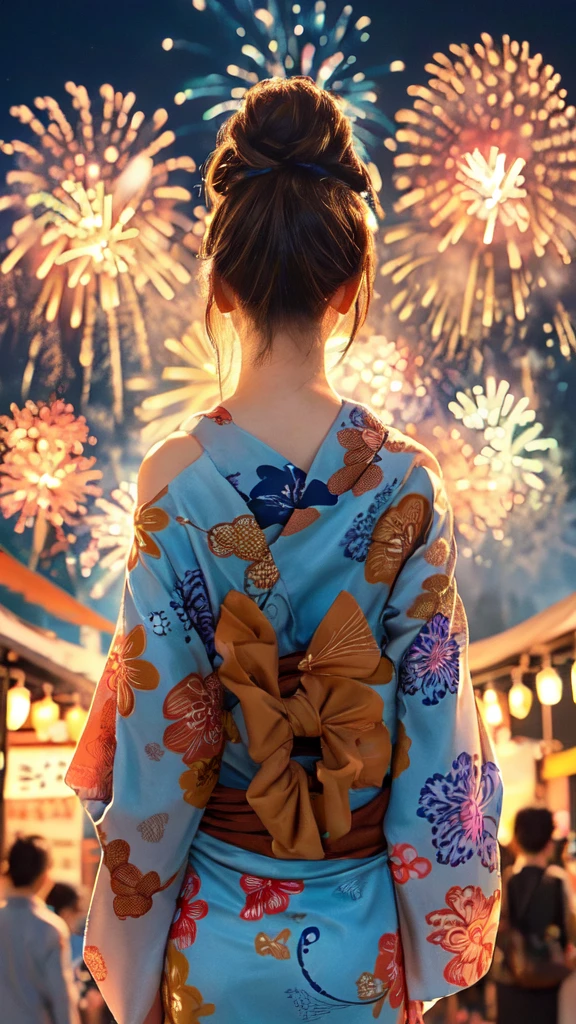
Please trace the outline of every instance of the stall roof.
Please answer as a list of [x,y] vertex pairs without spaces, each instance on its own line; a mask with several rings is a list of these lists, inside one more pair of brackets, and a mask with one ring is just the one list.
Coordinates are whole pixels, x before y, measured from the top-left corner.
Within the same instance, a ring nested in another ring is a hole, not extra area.
[[522,653],[535,653],[562,637],[576,632],[576,592],[521,623],[499,634],[471,643],[469,650],[469,666],[472,674],[488,670],[519,657]]
[[106,656],[100,653],[63,640],[45,630],[30,625],[7,609],[0,605],[0,646],[6,647],[63,682],[74,690],[92,696],[95,684],[103,672]]
[[70,594],[40,574],[30,569],[0,547],[0,584],[21,595],[29,602],[40,606],[52,615],[76,626],[86,626],[110,634],[114,633],[114,624],[95,611],[86,607]]

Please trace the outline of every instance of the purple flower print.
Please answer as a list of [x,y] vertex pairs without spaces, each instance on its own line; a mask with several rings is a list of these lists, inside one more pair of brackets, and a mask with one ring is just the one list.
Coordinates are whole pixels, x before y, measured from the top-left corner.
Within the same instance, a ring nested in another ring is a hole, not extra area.
[[[432,826],[432,841],[438,863],[454,866],[464,863],[476,854],[480,857],[483,865],[493,872],[498,866],[498,852],[496,835],[501,791],[499,771],[495,763],[489,761],[478,767],[478,756],[463,752],[452,762],[452,769],[445,776],[438,773],[428,778],[420,794],[417,815],[429,821]],[[486,816],[485,812],[495,796],[494,817]]]
[[399,672],[399,687],[404,693],[412,695],[421,692],[423,704],[429,706],[438,704],[447,693],[457,693],[459,681],[460,648],[458,642],[450,633],[450,623],[447,617],[438,613],[422,628],[404,656]]

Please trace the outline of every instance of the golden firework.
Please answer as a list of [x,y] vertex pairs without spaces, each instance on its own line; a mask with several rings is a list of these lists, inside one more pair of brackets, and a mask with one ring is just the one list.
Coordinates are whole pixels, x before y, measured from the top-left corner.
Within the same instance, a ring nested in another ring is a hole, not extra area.
[[372,407],[382,421],[391,424],[422,417],[425,412],[428,393],[428,383],[423,376],[424,357],[420,354],[414,354],[413,349],[400,337],[396,342],[388,340],[385,335],[375,334],[365,339],[359,339],[342,359],[341,354],[346,344],[346,339],[335,337],[329,341],[327,348],[327,363],[331,385],[346,398],[350,398]]
[[16,159],[16,167],[5,176],[10,192],[0,198],[0,210],[12,209],[16,215],[7,244],[9,250],[0,267],[6,275],[24,259],[29,270],[43,284],[36,307],[50,323],[57,319],[74,331],[79,330],[79,361],[84,373],[83,401],[89,398],[97,306],[105,312],[115,418],[121,420],[123,409],[123,373],[117,310],[121,304],[133,310],[133,331],[136,353],[143,371],[150,371],[151,364],[144,321],[137,296],[149,285],[166,300],[173,299],[177,286],[191,283],[190,263],[186,255],[193,223],[178,210],[178,204],[190,200],[190,191],[169,181],[173,170],[195,171],[191,157],[168,158],[156,163],[156,157],[175,141],[174,132],[165,129],[168,113],[159,108],[148,122],[141,111],[134,111],[135,94],[115,92],[111,84],[100,87],[101,110],[95,115],[87,89],[70,82],[65,85],[79,118],[74,127],[53,97],[37,97],[33,106],[45,115],[46,124],[26,105],[11,107],[11,114],[34,133],[38,140],[36,146],[18,140],[0,143],[0,150]]
[[[489,463],[477,464],[475,447],[456,428],[441,426],[436,421],[436,417],[429,417],[416,426],[409,425],[406,431],[431,450],[441,465],[447,495],[453,510],[456,529],[469,544],[478,546],[489,531],[498,541],[505,537],[504,527],[509,512],[513,506],[512,496],[506,480],[491,473]],[[466,548],[466,553],[472,554],[472,548]]]
[[554,476],[557,466],[542,453],[557,451],[559,445],[556,439],[542,436],[544,428],[536,419],[536,412],[529,407],[529,397],[523,396],[517,400],[511,392],[509,382],[488,376],[485,386],[475,385],[467,392],[458,392],[455,401],[449,403],[449,409],[468,429],[479,432],[485,443],[480,452],[475,457],[475,465],[489,464],[492,476],[506,480],[506,486],[515,494],[515,503],[520,504],[530,490],[543,491],[546,485],[543,476],[548,471]]
[[[481,350],[482,341],[498,322],[508,334],[527,319],[534,290],[559,285],[576,245],[576,174],[576,110],[568,105],[559,74],[537,54],[531,56],[529,46],[504,36],[500,47],[485,33],[474,47],[451,45],[451,57],[439,53],[425,69],[433,76],[426,86],[411,86],[407,92],[414,100],[412,108],[398,111],[397,141],[409,147],[395,156],[395,185],[403,194],[394,207],[402,220],[384,233],[389,257],[380,270],[394,285],[389,305],[401,321],[418,319],[435,345],[435,354],[451,357]],[[567,318],[557,309],[557,328],[564,355],[576,347],[576,338]]]
[[97,459],[83,455],[85,443],[94,444],[96,440],[90,436],[84,416],[75,417],[73,407],[59,400],[47,404],[28,401],[22,409],[15,404],[11,405],[11,415],[0,416],[0,440],[4,449],[0,470],[0,509],[5,519],[18,515],[14,530],[22,534],[26,527],[34,527],[31,564],[34,568],[45,543],[49,525],[55,527],[59,540],[64,537],[63,527],[76,525],[87,512],[87,499],[101,494],[100,488],[93,483],[103,475],[93,467]]
[[82,576],[88,578],[96,566],[100,571],[99,578],[90,591],[90,598],[101,599],[124,571],[128,553],[133,543],[134,531],[134,514],[137,498],[137,488],[135,483],[123,481],[111,491],[109,498],[98,497],[94,503],[98,511],[86,516],[82,525],[90,530],[90,542],[79,558]]
[[[224,397],[233,393],[239,367],[239,361],[234,350],[219,371],[217,356],[208,340],[203,325],[195,320],[180,340],[173,338],[166,339],[164,343],[166,350],[178,359],[179,364],[164,367],[161,380],[176,382],[174,387],[145,398],[136,412],[141,421],[145,422],[142,432],[143,439],[149,443],[154,443],[180,427],[184,421],[200,411],[210,408]],[[222,379],[223,395],[220,389],[220,375]]]

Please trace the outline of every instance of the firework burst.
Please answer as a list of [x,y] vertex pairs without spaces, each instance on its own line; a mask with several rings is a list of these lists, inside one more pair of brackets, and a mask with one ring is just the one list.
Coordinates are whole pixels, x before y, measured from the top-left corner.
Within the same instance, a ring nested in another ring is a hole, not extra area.
[[424,356],[414,353],[412,348],[400,337],[396,342],[389,341],[385,335],[374,334],[364,340],[359,339],[346,355],[341,359],[341,352],[347,340],[336,337],[329,342],[327,350],[330,382],[334,388],[346,398],[352,398],[371,407],[384,422],[397,425],[412,421],[419,421],[426,413],[428,403],[430,382],[423,374]]
[[139,418],[146,424],[142,431],[143,439],[150,444],[160,440],[176,429],[188,418],[202,410],[209,408],[234,390],[239,364],[235,353],[220,367],[224,396],[220,392],[218,359],[207,338],[203,325],[195,320],[180,340],[172,338],[166,339],[164,343],[166,350],[178,359],[178,365],[166,366],[162,372],[162,380],[175,382],[175,386],[144,399],[140,407],[136,411]]
[[[74,126],[53,97],[37,97],[33,104],[44,120],[26,105],[11,107],[11,114],[36,135],[36,145],[17,140],[0,143],[1,152],[15,158],[16,167],[5,176],[10,191],[0,199],[0,210],[13,210],[15,218],[0,271],[7,275],[23,260],[31,274],[43,283],[36,307],[49,323],[58,319],[65,330],[79,336],[78,358],[84,374],[83,401],[89,398],[97,307],[105,311],[115,418],[122,419],[123,375],[117,310],[121,304],[134,310],[132,327],[136,351],[142,370],[149,370],[151,365],[144,320],[138,304],[138,295],[149,285],[166,300],[172,299],[178,286],[190,283],[191,277],[186,251],[193,223],[176,208],[191,198],[188,190],[170,181],[171,171],[195,171],[195,163],[188,157],[155,160],[175,140],[174,132],[165,129],[168,113],[160,108],[148,122],[141,111],[134,111],[135,95],[115,92],[110,84],[100,87],[101,109],[95,114],[86,88],[68,82],[66,87],[78,116]],[[28,366],[27,388],[33,372]]]
[[[190,80],[175,98],[177,104],[192,99],[211,100],[211,105],[204,111],[203,120],[210,120],[239,108],[247,88],[264,78],[303,75],[312,77],[316,83],[338,95],[346,113],[353,122],[357,141],[364,147],[379,143],[384,133],[388,147],[393,148],[394,125],[377,107],[376,79],[390,72],[405,70],[403,62],[396,61],[360,70],[357,54],[369,39],[371,19],[367,16],[355,16],[352,5],[346,5],[333,23],[327,18],[326,0],[304,0],[300,3],[266,0],[257,10],[240,0],[232,0],[226,6],[218,0],[192,0],[196,11],[210,11],[218,17],[219,31],[226,32],[231,43],[231,62],[227,65],[225,74],[212,73]],[[164,39],[164,50],[175,48],[186,49],[197,55],[219,56],[221,52],[182,40]]]
[[44,547],[49,526],[54,527],[58,538],[64,539],[63,526],[75,526],[86,513],[88,498],[100,496],[101,490],[94,482],[103,474],[94,468],[96,458],[84,456],[84,445],[95,443],[83,416],[76,417],[72,406],[59,400],[49,403],[28,401],[23,408],[11,405],[11,415],[0,416],[0,440],[4,450],[0,467],[0,510],[6,519],[18,515],[14,530],[22,534],[26,527],[34,527],[31,563],[34,568]]
[[530,491],[542,492],[546,487],[544,475],[554,475],[558,466],[546,453],[552,453],[559,448],[556,439],[543,436],[543,425],[536,421],[536,412],[529,408],[529,397],[523,396],[517,400],[511,392],[509,382],[488,376],[485,386],[475,385],[468,392],[460,391],[449,405],[450,412],[467,428],[477,433],[485,443],[474,460],[476,466],[489,465],[491,476],[504,482],[504,486],[514,494],[516,503],[520,505]]
[[94,502],[98,511],[85,517],[83,527],[90,530],[90,542],[79,558],[82,576],[88,578],[97,566],[100,573],[98,581],[90,589],[90,598],[99,599],[105,596],[124,570],[127,556],[133,541],[134,531],[133,521],[137,498],[137,484],[123,481],[111,491],[109,498],[100,497]]
[[[528,45],[504,36],[500,47],[485,33],[480,44],[450,46],[451,57],[438,53],[425,69],[433,76],[426,87],[414,86],[407,91],[414,100],[412,108],[398,112],[397,140],[410,146],[395,156],[395,185],[403,194],[394,207],[402,220],[384,235],[389,257],[381,269],[394,286],[390,305],[401,321],[417,318],[435,345],[435,354],[451,357],[481,352],[483,339],[500,323],[507,338],[528,318],[535,292],[549,285],[557,292],[576,245],[576,174],[576,110],[567,104],[559,75],[537,55],[531,55]],[[576,348],[576,338],[563,308],[557,308],[555,321],[564,354]]]

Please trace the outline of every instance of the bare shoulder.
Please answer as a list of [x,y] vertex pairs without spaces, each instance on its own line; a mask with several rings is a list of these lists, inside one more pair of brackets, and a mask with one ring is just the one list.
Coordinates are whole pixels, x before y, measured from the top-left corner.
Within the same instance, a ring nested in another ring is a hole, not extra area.
[[142,504],[152,499],[185,469],[196,461],[202,453],[203,448],[194,436],[183,431],[177,431],[152,447],[143,460],[138,475],[138,503]]

